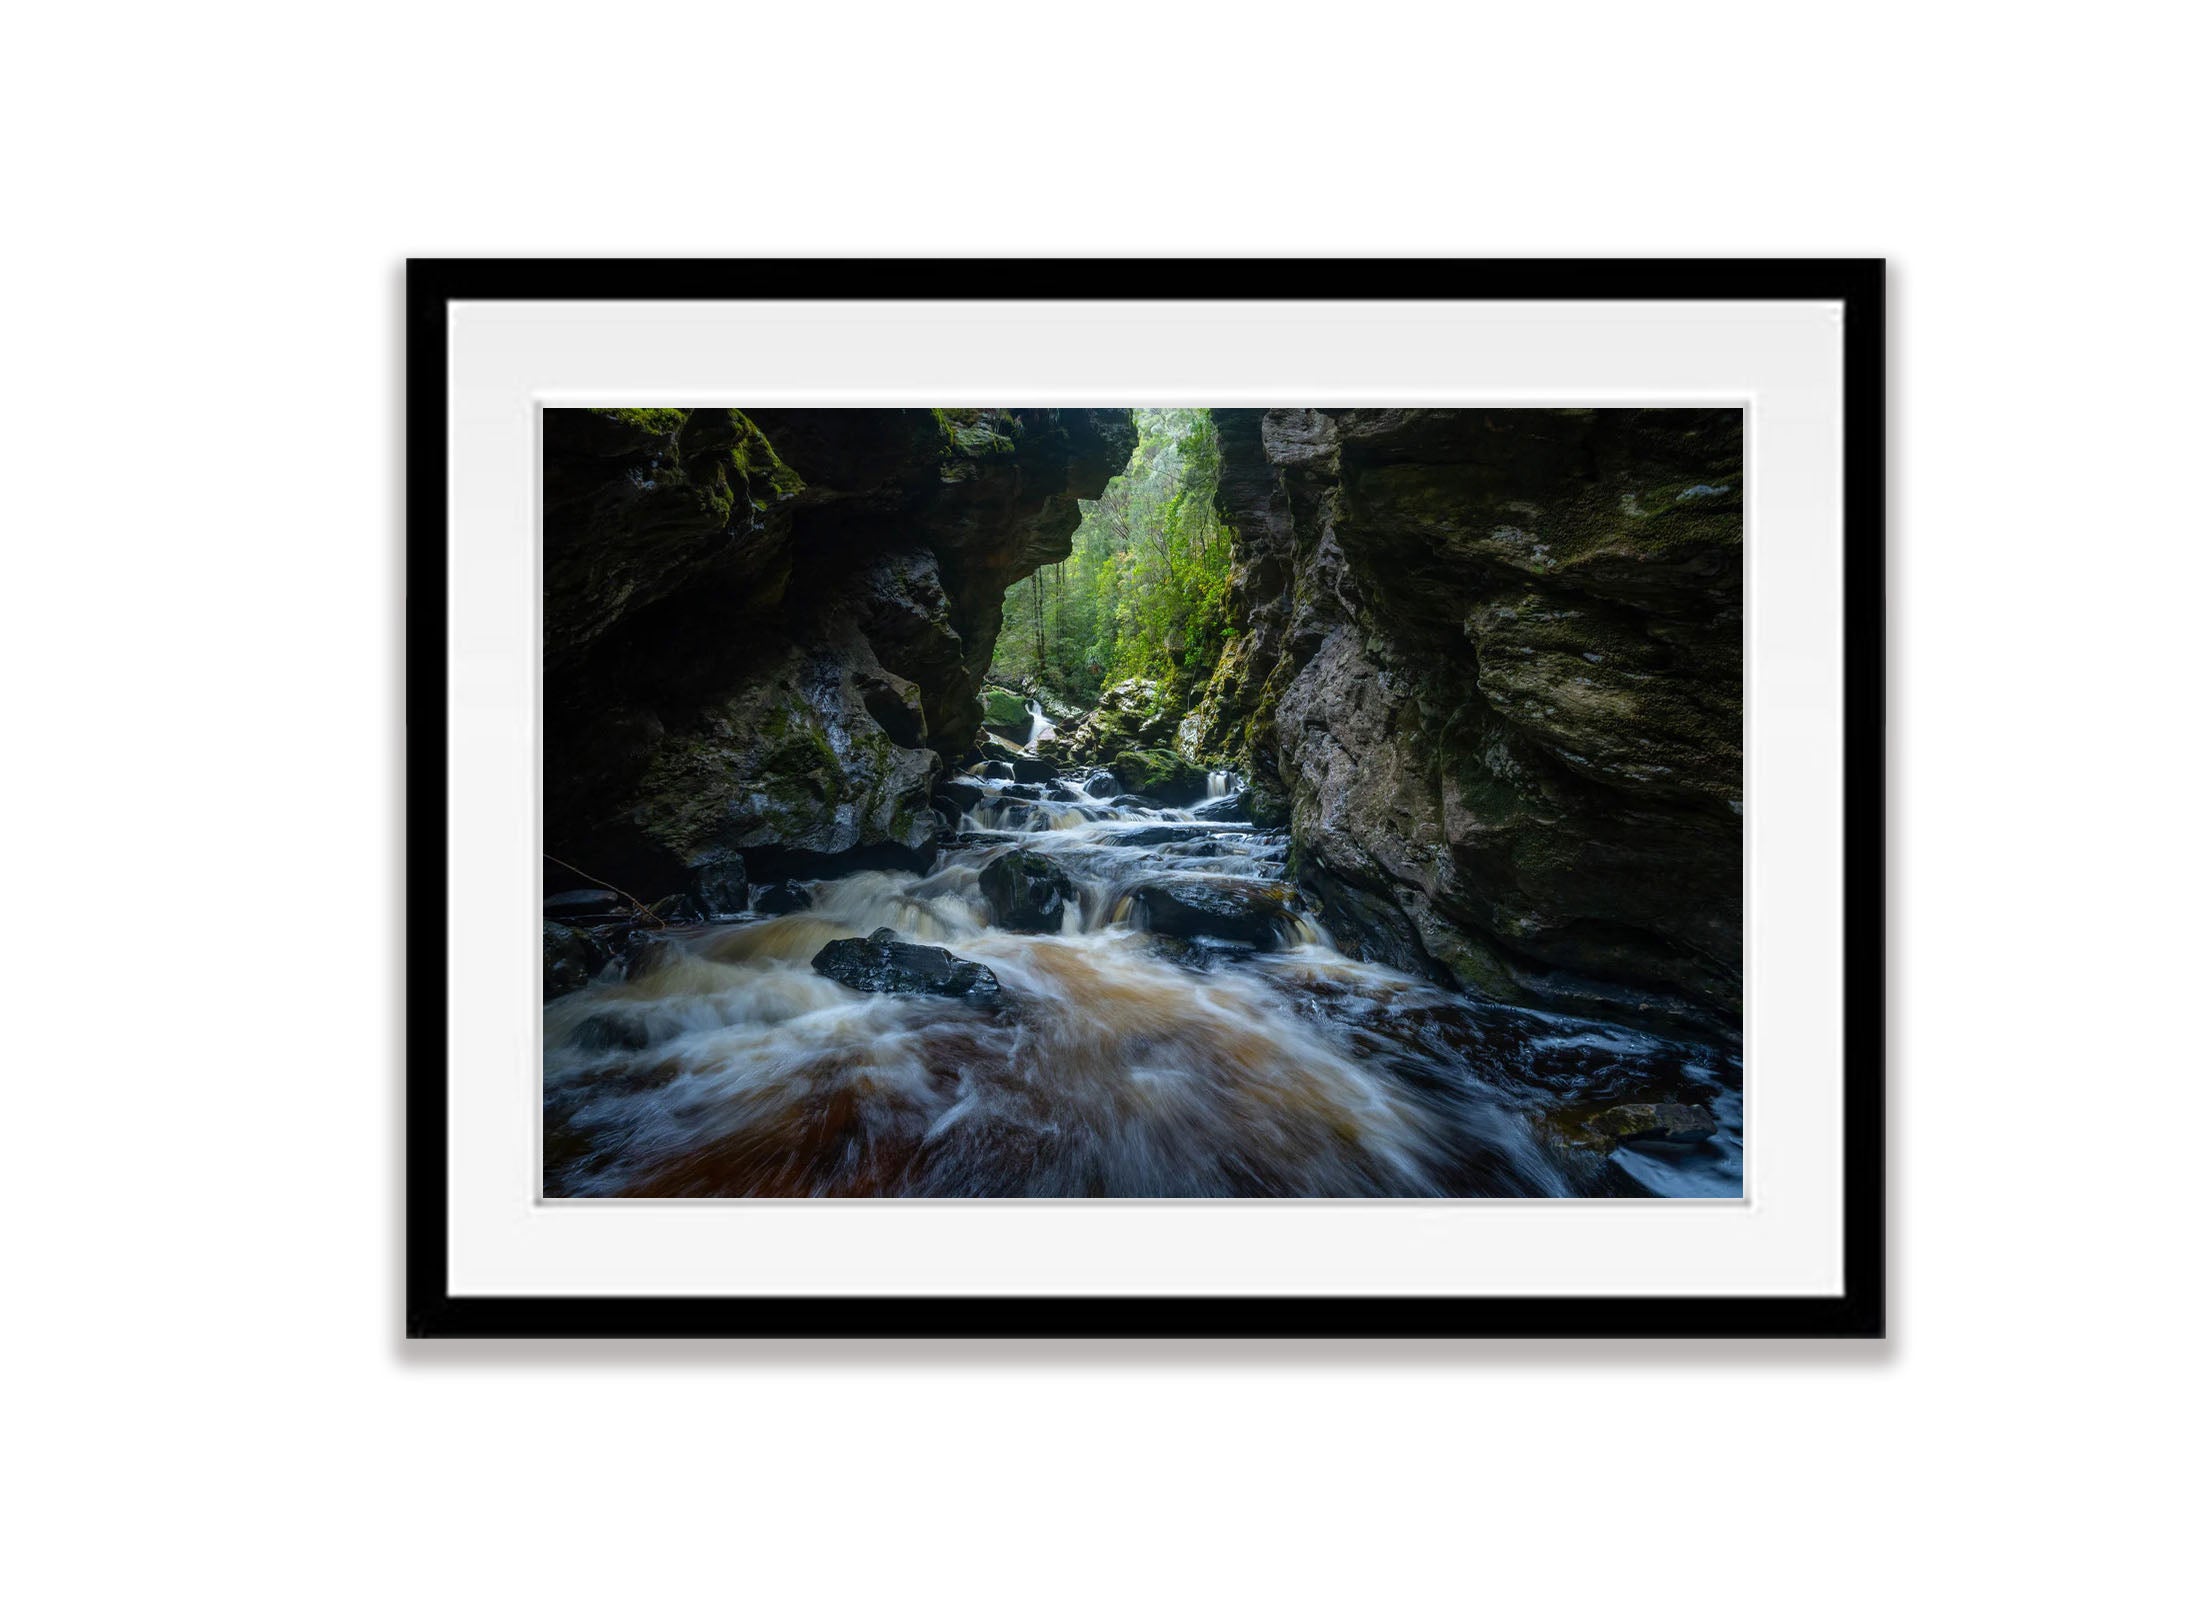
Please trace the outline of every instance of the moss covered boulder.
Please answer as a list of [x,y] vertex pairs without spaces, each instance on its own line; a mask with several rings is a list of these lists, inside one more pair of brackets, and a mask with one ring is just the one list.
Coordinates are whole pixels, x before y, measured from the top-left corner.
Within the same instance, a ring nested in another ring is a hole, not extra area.
[[1160,685],[1149,679],[1126,679],[1107,688],[1091,711],[1083,717],[1066,747],[1069,758],[1083,764],[1111,764],[1118,753],[1136,747],[1168,746],[1175,737],[1182,717],[1181,708],[1171,702]]
[[1206,773],[1173,750],[1161,748],[1119,750],[1107,766],[1124,791],[1141,795],[1167,806],[1182,806],[1204,797],[1206,790]]
[[1027,743],[1034,726],[1034,719],[1023,696],[989,685],[983,692],[983,710],[984,724],[988,732],[1019,745]]

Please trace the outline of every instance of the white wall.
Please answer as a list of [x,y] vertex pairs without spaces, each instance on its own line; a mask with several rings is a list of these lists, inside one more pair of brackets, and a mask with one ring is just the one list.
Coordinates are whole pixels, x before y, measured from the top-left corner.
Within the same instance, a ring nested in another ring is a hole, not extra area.
[[[951,8],[472,6],[37,8],[9,24],[4,638],[14,827],[5,884],[10,1554],[24,1593],[1426,1593],[2154,1593],[2169,1586],[2170,1518],[2189,1516],[2191,1138],[2193,414],[2189,261],[2170,250],[2190,214],[2189,20],[2167,8],[2110,3],[2029,19],[1933,5],[1244,6]],[[1896,1338],[1873,1348],[401,1349],[393,1264],[398,263],[405,254],[1086,253],[1891,254],[1895,265]]]

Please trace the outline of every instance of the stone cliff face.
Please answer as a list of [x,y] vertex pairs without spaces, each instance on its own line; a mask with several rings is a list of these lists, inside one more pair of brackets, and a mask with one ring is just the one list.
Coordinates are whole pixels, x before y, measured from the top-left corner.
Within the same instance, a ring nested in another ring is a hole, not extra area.
[[1491,990],[1732,1036],[1741,1010],[1741,415],[1737,410],[1297,411],[1215,412],[1223,460],[1217,498],[1238,539],[1231,598],[1239,627],[1187,726],[1199,729],[1195,759],[1250,767],[1255,812],[1289,817],[1303,885],[1322,901],[1327,920],[1370,957]]
[[979,684],[992,653],[1008,585],[1068,553],[1081,499],[1097,497],[1131,454],[1136,432],[1126,411],[554,410],[545,413],[545,851],[643,897],[702,892],[738,876],[929,860],[938,827],[929,799],[943,760],[967,753],[980,730]]

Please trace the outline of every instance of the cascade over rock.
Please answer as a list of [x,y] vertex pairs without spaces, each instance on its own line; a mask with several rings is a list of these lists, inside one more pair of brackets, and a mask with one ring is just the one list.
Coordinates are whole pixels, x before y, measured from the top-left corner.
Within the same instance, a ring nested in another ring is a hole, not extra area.
[[1136,432],[1125,410],[550,410],[545,413],[545,829],[549,854],[645,898],[722,884],[743,864],[755,877],[829,873],[863,865],[919,866],[934,854],[941,822],[930,801],[945,759],[960,762],[980,733],[979,687],[991,658],[1008,585],[1068,553],[1083,499],[1098,495],[1131,454]]
[[1734,1035],[1741,1005],[1741,412],[1720,410],[1215,411],[1221,458],[1217,499],[1237,538],[1230,594],[1236,629],[1187,724],[1193,761],[1251,769],[1250,814],[1290,823],[1303,886],[1322,903],[1329,926],[1371,958],[1494,992]]

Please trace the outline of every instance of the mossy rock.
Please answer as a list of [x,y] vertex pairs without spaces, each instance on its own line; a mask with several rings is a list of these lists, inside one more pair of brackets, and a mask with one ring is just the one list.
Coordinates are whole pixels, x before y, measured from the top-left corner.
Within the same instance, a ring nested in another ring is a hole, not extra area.
[[1203,797],[1206,791],[1206,775],[1204,770],[1194,767],[1173,750],[1148,748],[1124,750],[1107,764],[1126,791],[1146,796],[1165,805],[1183,805]]
[[1034,725],[1034,720],[1023,698],[1011,692],[988,686],[983,692],[983,722],[987,728],[1019,744],[1027,740]]

